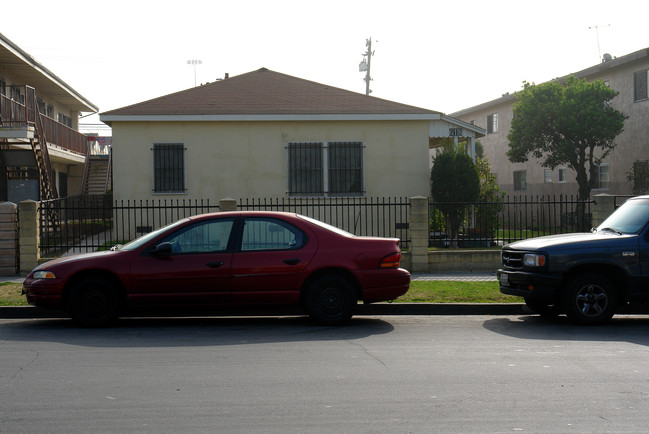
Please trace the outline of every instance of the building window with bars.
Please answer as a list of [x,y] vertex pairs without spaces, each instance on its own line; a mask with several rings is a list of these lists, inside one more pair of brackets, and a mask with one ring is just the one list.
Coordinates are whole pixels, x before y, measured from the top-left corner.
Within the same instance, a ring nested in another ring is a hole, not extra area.
[[183,193],[186,191],[185,184],[185,172],[184,168],[185,164],[184,157],[185,148],[183,144],[153,144],[153,169],[154,193]]
[[363,183],[363,144],[359,142],[317,142],[313,143],[288,143],[288,195],[341,196],[360,196],[364,194]]

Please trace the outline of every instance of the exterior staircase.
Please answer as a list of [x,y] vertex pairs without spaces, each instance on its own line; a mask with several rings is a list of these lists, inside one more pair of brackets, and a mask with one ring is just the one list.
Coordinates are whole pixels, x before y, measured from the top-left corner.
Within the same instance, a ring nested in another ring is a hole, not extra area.
[[84,177],[81,194],[86,195],[104,194],[109,190],[111,174],[111,160],[109,155],[88,155],[86,158],[86,163]]

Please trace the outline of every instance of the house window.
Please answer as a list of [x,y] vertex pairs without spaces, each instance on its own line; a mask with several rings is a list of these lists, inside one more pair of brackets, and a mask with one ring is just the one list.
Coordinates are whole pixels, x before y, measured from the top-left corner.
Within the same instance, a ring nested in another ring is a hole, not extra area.
[[558,172],[558,182],[561,183],[566,183],[567,181],[567,168],[565,167],[559,167]]
[[642,70],[644,71],[634,72],[634,101],[638,101],[648,99],[649,96],[648,91],[648,82],[649,70]]
[[57,117],[58,122],[71,128],[72,128],[72,119],[69,117],[63,114],[59,113]]
[[153,161],[154,171],[153,175],[154,187],[153,191],[156,193],[181,193],[186,191],[185,187],[184,158],[185,149],[183,144],[154,144],[153,149]]
[[596,183],[597,189],[609,189],[609,167],[608,163],[603,163],[598,166],[597,173],[597,179]]
[[552,169],[544,169],[544,182],[547,183],[551,183],[552,181]]
[[487,116],[487,132],[490,133],[494,133],[498,132],[498,113],[495,113]]
[[290,195],[312,195],[357,196],[363,194],[363,146],[361,142],[318,142],[314,143],[288,143],[288,189]]
[[6,81],[2,78],[0,78],[0,94],[6,96],[7,96],[6,83]]
[[526,175],[526,170],[522,170],[518,171],[514,171],[513,173],[514,179],[514,190],[527,190]]

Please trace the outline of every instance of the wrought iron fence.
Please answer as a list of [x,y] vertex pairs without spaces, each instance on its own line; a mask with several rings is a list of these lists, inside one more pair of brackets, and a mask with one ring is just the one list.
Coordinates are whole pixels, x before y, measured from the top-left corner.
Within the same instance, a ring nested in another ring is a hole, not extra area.
[[332,225],[359,236],[371,236],[400,238],[402,248],[406,248],[410,241],[409,223],[410,203],[408,197],[396,197],[392,198],[378,197],[368,198],[271,198],[239,199],[239,210],[260,210],[292,212],[310,217]]
[[[469,203],[464,202],[444,203],[429,203],[430,228],[429,247],[447,247],[454,245],[461,247],[480,247],[501,246],[518,240],[547,235],[590,230],[592,222],[591,205],[593,201],[580,201],[575,196],[560,195],[558,196],[540,196],[532,197],[524,196],[512,197],[506,196],[501,201]],[[464,216],[460,224],[457,236],[449,236],[443,214],[444,208],[464,209]]]
[[111,195],[91,195],[62,198],[40,202],[40,257],[57,257],[65,254],[90,252],[109,248],[114,245],[126,242],[185,217],[219,210],[218,205],[210,204],[209,200],[139,200],[113,201]]

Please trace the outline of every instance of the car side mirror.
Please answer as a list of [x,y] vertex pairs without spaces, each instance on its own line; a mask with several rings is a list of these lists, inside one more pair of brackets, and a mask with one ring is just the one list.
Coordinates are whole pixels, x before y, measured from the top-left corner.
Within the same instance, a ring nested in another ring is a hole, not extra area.
[[172,253],[172,244],[169,242],[162,242],[153,248],[150,253],[154,256],[161,256],[168,255]]

